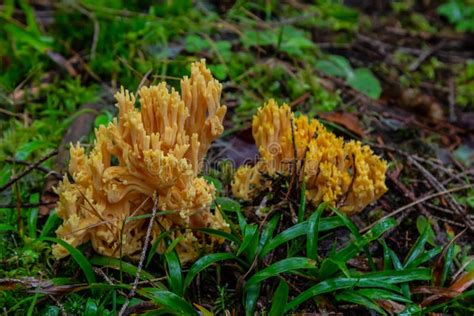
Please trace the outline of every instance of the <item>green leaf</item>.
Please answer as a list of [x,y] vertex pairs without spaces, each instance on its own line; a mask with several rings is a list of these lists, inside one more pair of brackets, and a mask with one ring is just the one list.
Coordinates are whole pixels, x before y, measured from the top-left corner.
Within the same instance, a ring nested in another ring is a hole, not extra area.
[[236,245],[240,245],[241,244],[241,240],[239,238],[232,234],[219,230],[208,228],[200,228],[196,230],[212,236],[221,237],[235,243]]
[[75,248],[65,241],[57,238],[49,237],[41,237],[39,240],[43,241],[44,240],[53,242],[58,244],[65,248],[73,258],[83,271],[86,278],[89,284],[96,283],[95,275],[91,265],[87,259],[79,250]]
[[375,302],[368,298],[358,293],[351,290],[346,290],[344,291],[335,295],[335,297],[337,301],[344,301],[367,307],[367,308],[375,311],[383,315],[387,315],[383,309],[378,306]]
[[52,211],[51,211],[43,227],[41,232],[40,237],[46,237],[54,228],[58,226],[61,219],[58,216],[55,209]]
[[237,252],[237,256],[241,256],[239,255],[246,250],[250,245],[256,242],[258,246],[258,226],[255,224],[250,224],[245,226],[244,235],[243,241],[239,248]]
[[437,255],[442,251],[442,247],[438,246],[428,251],[423,252],[420,256],[411,262],[406,266],[406,268],[410,268],[417,267],[424,263],[428,261]]
[[261,236],[258,248],[258,253],[262,252],[261,251],[272,237],[281,216],[279,215],[275,215],[265,225],[261,234]]
[[[90,264],[114,269],[119,270],[135,278],[137,271],[137,267],[131,264],[132,263],[125,262],[119,259],[110,257],[102,256],[95,256],[90,259]],[[145,281],[154,279],[153,275],[142,269],[140,275],[140,279]]]
[[11,165],[5,164],[1,170],[0,171],[0,186],[2,186],[6,184],[9,181],[12,174],[12,169]]
[[148,266],[156,253],[158,247],[162,240],[169,235],[169,232],[165,231],[163,231],[153,243],[147,256],[147,261],[145,266],[148,267]]
[[306,194],[305,196],[306,188],[306,184],[304,180],[302,183],[300,195],[300,202],[298,210],[298,221],[299,223],[304,221],[304,217],[306,209]]
[[[37,228],[38,212],[39,211],[38,207],[33,208],[29,209],[28,215],[27,226],[28,224],[29,237],[35,239],[37,234],[36,233]],[[30,204],[35,204],[39,202],[40,197],[39,193],[35,193],[30,196],[29,201]]]
[[33,297],[33,301],[31,303],[29,307],[26,315],[29,316],[33,316],[34,314],[34,309],[36,305],[38,297],[40,296],[37,292]]
[[239,203],[232,199],[225,197],[218,197],[215,199],[215,203],[219,205],[223,211],[236,212],[240,211],[241,208]]
[[[389,254],[394,267],[396,270],[401,271],[404,269],[402,264],[395,252],[387,247],[388,251]],[[403,283],[405,284],[401,284],[401,288],[403,293],[406,298],[410,299],[411,297],[409,286],[407,283]]]
[[199,52],[205,50],[210,49],[210,45],[208,41],[199,36],[200,35],[190,34],[192,35],[188,35],[185,39],[185,47],[188,52],[193,53]]
[[361,240],[357,241],[352,241],[345,247],[338,252],[331,255],[322,262],[320,272],[320,277],[324,279],[330,276],[337,271],[338,267],[331,262],[330,259],[332,260],[345,262],[357,255],[358,252],[371,242],[378,239],[385,232],[396,225],[395,219],[391,218],[387,218],[380,222],[371,229],[363,236]]
[[234,255],[230,253],[216,253],[210,254],[202,257],[193,264],[189,270],[186,276],[184,283],[184,289],[188,288],[192,281],[197,275],[197,274],[211,265],[215,263],[220,261],[232,259],[237,259]]
[[353,76],[353,71],[352,67],[349,62],[345,57],[336,55],[330,55],[327,59],[323,60],[318,60],[315,65],[316,69],[330,76],[339,77],[346,79]]
[[284,314],[285,305],[287,304],[289,292],[289,288],[287,284],[284,280],[280,280],[279,285],[276,290],[271,301],[272,303],[270,313],[269,311],[269,316],[280,316]]
[[168,278],[168,284],[172,291],[173,292],[181,297],[183,294],[183,283],[181,267],[180,261],[178,256],[175,250],[165,253],[165,258],[167,266]]
[[462,20],[463,19],[463,15],[460,4],[455,1],[450,1],[438,7],[437,11],[439,15],[446,17],[449,21],[450,23],[454,24]]
[[347,78],[347,84],[353,88],[374,99],[379,99],[381,94],[382,90],[379,80],[375,77],[371,70],[367,68],[359,68],[354,71],[353,76]]
[[291,258],[287,258],[272,264],[266,268],[254,274],[246,283],[245,287],[247,288],[266,279],[278,276],[280,273],[289,272],[300,269],[316,269],[316,262],[312,259],[301,257],[293,257]]
[[16,228],[11,225],[7,224],[0,223],[0,233],[4,232],[15,231],[16,231]]
[[15,154],[15,159],[20,160],[24,160],[30,156],[32,152],[48,147],[48,144],[43,141],[31,141],[20,146],[17,150]]
[[388,288],[394,291],[393,284],[397,283],[406,282],[417,280],[431,280],[430,269],[417,268],[415,269],[409,269],[402,271],[388,271],[369,273],[356,278],[336,278],[323,281],[301,293],[292,301],[287,304],[285,311],[288,311],[295,308],[299,305],[312,297],[326,293],[334,292],[342,289],[356,287],[373,287]]
[[397,301],[405,303],[413,303],[412,301],[403,296],[399,294],[388,291],[384,289],[361,289],[356,292],[367,297],[371,299],[378,300],[378,299],[389,300]]
[[420,235],[422,234],[425,229],[428,229],[428,237],[427,242],[434,247],[436,246],[435,239],[435,234],[428,219],[424,216],[419,216],[417,217],[416,226],[418,231]]
[[320,221],[322,214],[327,206],[327,203],[321,203],[318,207],[316,211],[312,214],[308,220],[307,242],[306,245],[306,254],[309,258],[314,260],[318,260],[318,243],[319,227]]
[[358,229],[353,222],[349,219],[347,215],[341,212],[334,208],[332,208],[333,212],[335,212],[341,219],[344,223],[346,227],[350,230],[351,234],[354,236],[356,243],[362,245],[362,247],[365,253],[368,260],[369,265],[372,271],[376,271],[376,268],[369,250],[368,245],[364,241],[361,234],[360,234]]
[[223,185],[221,181],[213,177],[206,175],[203,176],[203,177],[208,183],[213,184],[217,192],[222,192],[223,188]]
[[[292,226],[279,234],[268,242],[265,247],[263,247],[260,257],[262,258],[278,246],[291,240],[301,236],[306,235],[308,231],[309,225],[308,221],[306,221]],[[342,220],[336,216],[331,217],[320,219],[319,230],[321,232],[330,230],[339,227],[343,226]]]
[[136,291],[146,297],[152,300],[158,304],[163,306],[168,311],[181,315],[198,315],[192,305],[185,300],[179,296],[169,291],[152,288],[146,288]]
[[257,301],[259,297],[261,287],[260,284],[255,284],[255,285],[248,287],[246,290],[245,303],[244,301],[245,312],[246,316],[253,316]]
[[88,298],[86,302],[84,314],[84,316],[94,316],[99,315],[98,310],[98,308],[97,304],[92,298]]
[[409,265],[422,254],[425,250],[425,245],[429,237],[429,230],[427,225],[424,230],[414,244],[410,250],[405,260],[404,267],[406,267]]
[[31,47],[41,53],[45,53],[48,50],[52,48],[53,38],[36,34],[32,32],[25,30],[14,24],[7,24],[4,29],[14,40],[25,44]]

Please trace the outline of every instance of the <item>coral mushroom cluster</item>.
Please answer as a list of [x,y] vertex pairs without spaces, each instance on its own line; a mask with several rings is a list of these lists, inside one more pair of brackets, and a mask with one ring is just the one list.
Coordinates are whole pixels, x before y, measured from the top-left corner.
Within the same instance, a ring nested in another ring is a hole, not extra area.
[[[220,240],[202,235],[196,229],[205,227],[227,231],[228,227],[219,212],[212,213],[210,207],[215,188],[199,176],[202,161],[211,144],[223,131],[222,122],[227,108],[220,104],[221,84],[213,78],[204,61],[191,64],[191,77],[184,77],[181,81],[181,95],[173,89],[169,91],[165,83],[139,89],[140,110],[135,107],[135,96],[123,89],[115,95],[119,111],[118,117],[106,127],[102,126],[96,130],[96,141],[90,153],[86,154],[84,149],[78,145],[71,148],[71,159],[69,169],[73,182],[66,177],[57,190],[60,197],[56,213],[64,220],[56,232],[57,236],[75,247],[90,240],[95,251],[101,254],[114,257],[136,255],[142,248],[148,219],[133,216],[150,213],[156,201],[160,215],[153,226],[152,243],[165,231],[171,239],[179,239],[176,249],[183,263],[195,259],[201,249],[211,247]],[[59,258],[67,255],[67,251],[57,244],[52,252]],[[161,241],[157,249],[162,252],[166,245]]]
[[274,100],[269,100],[258,112],[253,118],[252,131],[260,156],[260,160],[254,167],[244,166],[239,168],[236,172],[232,186],[233,193],[236,197],[246,200],[250,200],[264,190],[271,186],[271,179],[278,175],[289,175],[293,171],[300,171],[300,180],[304,180],[306,184],[306,198],[315,205],[325,202],[338,207],[347,214],[352,214],[358,212],[386,192],[385,175],[387,164],[372,152],[368,146],[362,146],[360,142],[352,141],[346,142],[329,131],[316,120],[303,115],[295,117],[288,105],[278,106]]

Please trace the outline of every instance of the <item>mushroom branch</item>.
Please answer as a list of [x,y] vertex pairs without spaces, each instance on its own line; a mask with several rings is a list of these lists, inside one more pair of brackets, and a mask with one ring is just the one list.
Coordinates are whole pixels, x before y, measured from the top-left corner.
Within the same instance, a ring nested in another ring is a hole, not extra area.
[[[201,251],[209,250],[217,243],[222,243],[221,239],[201,235],[196,228],[211,228],[226,231],[230,230],[218,210],[212,212],[210,208],[215,188],[199,175],[203,160],[211,144],[223,131],[223,120],[227,107],[220,104],[222,85],[212,75],[203,61],[191,64],[191,76],[181,79],[181,94],[173,89],[169,90],[164,82],[157,85],[141,88],[138,93],[140,108],[135,107],[136,96],[122,88],[115,96],[119,111],[118,116],[107,126],[101,126],[95,131],[96,141],[89,154],[79,144],[71,147],[69,171],[73,181],[66,177],[56,190],[59,195],[57,213],[64,221],[56,231],[57,236],[75,247],[90,241],[95,251],[100,254],[115,257],[124,256],[135,257],[143,247],[145,230],[149,219],[145,214],[150,214],[156,201],[159,211],[152,232],[152,243],[164,232],[173,240],[179,239],[176,249],[182,263],[194,260]],[[56,244],[53,251],[57,259],[68,255],[66,249]],[[167,248],[163,238],[156,250],[161,253]]]
[[292,171],[299,170],[300,181],[306,181],[306,198],[314,205],[318,205],[322,202],[327,202],[331,205],[339,207],[342,211],[348,214],[355,214],[377,199],[387,191],[385,183],[386,162],[376,156],[368,146],[363,146],[359,141],[352,141],[346,142],[341,138],[330,132],[316,119],[309,119],[306,115],[295,116],[288,105],[279,106],[274,100],[269,100],[264,106],[259,109],[252,122],[252,131],[260,156],[260,160],[254,167],[242,166],[236,172],[232,185],[232,191],[235,196],[244,200],[251,200],[261,193],[271,188],[272,180],[279,175],[290,175]]

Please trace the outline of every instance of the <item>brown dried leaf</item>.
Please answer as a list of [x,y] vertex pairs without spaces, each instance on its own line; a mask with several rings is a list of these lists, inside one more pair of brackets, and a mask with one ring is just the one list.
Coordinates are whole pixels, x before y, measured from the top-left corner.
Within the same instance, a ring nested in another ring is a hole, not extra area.
[[326,120],[337,124],[342,126],[358,136],[363,136],[364,132],[363,128],[361,127],[358,119],[356,115],[350,113],[340,112],[334,112],[330,113],[324,113],[320,114],[320,117]]

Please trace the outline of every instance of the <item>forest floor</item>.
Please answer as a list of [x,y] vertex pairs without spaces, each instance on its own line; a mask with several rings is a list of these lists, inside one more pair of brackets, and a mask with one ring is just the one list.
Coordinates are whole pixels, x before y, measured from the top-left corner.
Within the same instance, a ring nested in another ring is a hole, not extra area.
[[[167,1],[163,4],[150,4],[146,1],[33,1],[4,1],[0,8],[0,312],[7,315],[106,315],[144,313],[162,313],[215,315],[268,314],[319,312],[398,314],[444,313],[462,315],[474,314],[474,257],[472,248],[474,237],[474,1],[344,1],[315,1],[315,5],[300,1]],[[149,256],[149,264],[98,256],[89,243],[81,246],[68,257],[57,261],[50,252],[61,221],[55,213],[57,198],[53,190],[67,170],[70,143],[79,142],[89,148],[94,142],[94,128],[109,123],[117,113],[113,94],[123,86],[135,92],[139,87],[165,81],[177,88],[181,77],[189,74],[189,64],[204,57],[214,76],[223,84],[222,103],[228,107],[223,135],[211,146],[205,176],[218,188],[216,201],[235,228],[215,254],[205,254],[193,265],[181,265],[172,255]],[[386,180],[389,191],[359,214],[349,218],[337,212],[328,211],[316,222],[312,207],[300,199],[301,185],[291,186],[288,179],[282,179],[283,198],[263,196],[251,202],[237,201],[230,190],[234,166],[254,160],[258,153],[252,137],[251,118],[270,97],[290,105],[293,111],[315,117],[340,137],[362,141],[389,163]],[[282,215],[263,220],[251,215],[267,202]],[[306,245],[318,240],[306,232],[313,223],[319,227],[319,247],[313,257],[306,252]],[[302,208],[308,215],[304,222],[292,223],[291,213]]]

